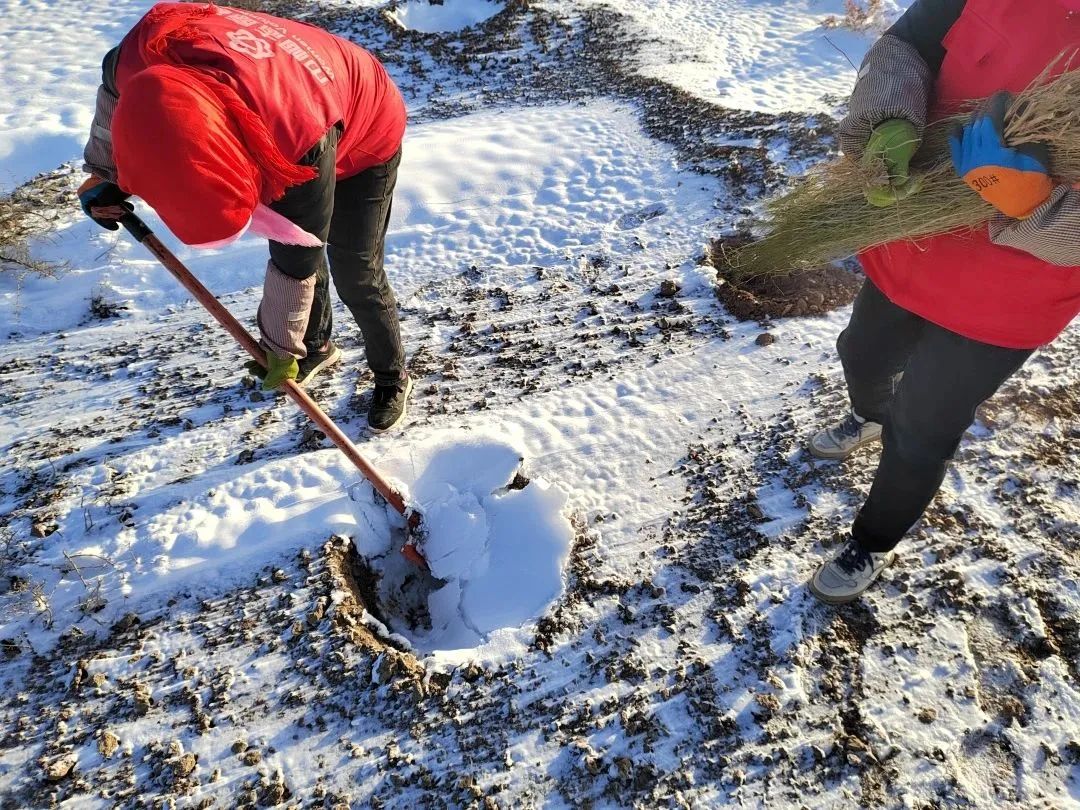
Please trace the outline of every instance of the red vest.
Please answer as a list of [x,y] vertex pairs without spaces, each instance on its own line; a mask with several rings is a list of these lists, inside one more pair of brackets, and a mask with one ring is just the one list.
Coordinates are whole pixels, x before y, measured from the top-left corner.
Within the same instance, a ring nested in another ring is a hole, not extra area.
[[[344,127],[337,154],[337,177],[344,178],[391,159],[400,147],[407,117],[402,97],[380,62],[360,47],[316,27],[259,13],[217,6],[216,13],[192,22],[202,35],[192,40],[177,39],[169,48],[170,56],[181,65],[197,68],[230,85],[269,128],[281,153],[295,162],[316,144],[329,128],[341,122]],[[121,96],[127,79],[143,68],[163,62],[163,58],[147,51],[146,42],[153,40],[155,24],[143,18],[122,41],[115,82]]]
[[[1025,252],[992,244],[986,226],[974,230],[936,236],[916,242],[899,241],[863,252],[859,257],[867,276],[896,304],[949,330],[978,341],[1009,348],[1030,349],[1052,341],[1080,311],[1080,267],[1055,266]],[[1075,0],[968,0],[962,14],[942,40],[947,52],[936,83],[936,104],[930,118],[946,115],[958,102],[988,96],[999,90],[1022,91],[1060,52],[1080,46],[1080,4]]]

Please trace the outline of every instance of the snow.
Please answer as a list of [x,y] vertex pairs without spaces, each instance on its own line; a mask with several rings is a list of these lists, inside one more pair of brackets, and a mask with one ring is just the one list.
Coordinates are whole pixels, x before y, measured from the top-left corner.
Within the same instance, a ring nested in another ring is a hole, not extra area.
[[[586,111],[567,105],[480,113],[413,127],[407,131],[387,246],[387,271],[393,283],[407,291],[444,277],[448,268],[468,268],[480,254],[496,260],[511,284],[521,265],[554,265],[570,252],[585,249],[603,250],[610,244],[661,234],[668,219],[658,215],[639,228],[627,229],[621,219],[629,212],[696,207],[708,196],[688,173],[674,171],[672,155],[644,136],[628,106],[602,101]],[[70,219],[37,252],[41,258],[71,266],[58,278],[0,276],[0,315],[7,327],[0,340],[73,328],[86,321],[88,302],[94,295],[123,304],[130,315],[150,314],[188,302],[187,294],[158,263],[124,233],[106,231],[84,219]],[[208,288],[219,296],[261,285],[266,259],[265,240],[249,236],[222,250],[196,250],[176,242],[151,210],[140,203],[136,211]],[[700,241],[689,232],[679,241],[684,244]],[[696,221],[714,216],[707,208]]]
[[[749,3],[744,0],[717,0],[705,3],[694,0],[653,0],[643,3],[623,3],[612,0],[592,0],[627,13],[642,31],[643,45],[637,56],[640,74],[663,79],[701,98],[734,108],[777,113],[792,110],[830,111],[849,93],[862,57],[883,26],[867,32],[824,28],[823,23],[831,16],[844,17],[843,0],[767,0]],[[898,17],[911,2],[883,1],[883,22]]]
[[495,15],[506,6],[498,0],[406,0],[395,5],[390,15],[402,28],[426,33],[439,33],[456,31],[480,24]]
[[[519,28],[469,49],[452,34],[494,3],[396,4],[408,29],[442,31],[440,38],[388,35],[375,20],[386,3],[324,3],[362,42],[373,37],[402,85],[419,75],[395,200],[386,253],[417,387],[403,433],[364,434],[364,346],[346,311],[334,311],[346,363],[311,389],[317,400],[424,515],[429,576],[399,555],[405,524],[286,401],[242,386],[241,355],[141,247],[65,211],[35,253],[71,265],[55,280],[0,274],[5,363],[0,368],[0,641],[0,688],[0,792],[27,807],[52,793],[67,807],[156,802],[246,804],[280,774],[302,806],[579,806],[1080,805],[1078,639],[1072,619],[1080,608],[1075,390],[1079,328],[1040,352],[979,417],[929,514],[880,584],[859,603],[838,611],[816,604],[803,584],[845,529],[871,481],[873,452],[831,465],[807,457],[804,437],[846,408],[834,343],[849,314],[737,324],[716,303],[711,269],[697,262],[706,242],[757,206],[761,190],[706,171],[651,126],[631,90],[508,102],[488,57],[497,51],[545,70],[584,46],[574,29],[588,9],[609,8],[636,37],[621,66],[729,108],[834,112],[854,73],[834,43],[857,63],[873,35],[820,28],[839,0],[660,0],[637,4],[543,0]],[[1,182],[15,183],[80,155],[101,55],[149,3],[26,2],[0,6],[8,63],[0,142]],[[257,238],[209,252],[180,247],[145,206],[139,211],[230,310],[251,325],[267,251]],[[382,589],[361,615],[335,613],[353,594],[321,561],[327,541],[353,546]],[[808,162],[782,130],[745,133],[731,123],[702,146],[756,149],[780,175]],[[42,781],[38,759],[71,749],[93,790]],[[199,756],[192,785],[178,788],[155,765],[169,740]],[[96,294],[127,308],[112,320],[90,318],[87,301]],[[103,757],[93,732],[110,729],[130,756]],[[342,629],[356,624],[387,645],[373,652]],[[420,668],[420,686],[388,665],[400,656]],[[248,767],[231,748],[240,739],[263,756]],[[143,715],[132,709],[136,684],[154,701]],[[528,35],[556,18],[543,49]],[[657,296],[662,280],[679,283],[676,299]],[[141,620],[137,630],[113,629],[130,613]],[[466,73],[442,49],[469,54]],[[37,538],[37,520],[57,529]]]
[[[93,116],[95,93],[101,79],[101,60],[107,50],[115,45],[151,4],[141,0],[119,0],[105,4],[81,4],[76,13],[66,5],[44,0],[0,0],[0,19],[4,22],[4,93],[0,105],[0,190],[7,190],[39,172],[51,169],[81,154]],[[42,88],[55,88],[44,93]]]
[[[516,637],[519,641],[562,591],[572,531],[564,511],[568,496],[542,479],[531,480],[523,489],[508,488],[526,463],[520,435],[515,444],[489,432],[446,431],[410,444],[407,456],[383,459],[381,466],[402,483],[401,490],[423,517],[423,536],[417,546],[440,585],[428,596],[431,630],[417,633],[400,630],[420,652],[468,652],[468,656],[444,654],[436,657],[443,661],[490,657],[492,650],[503,655]],[[370,554],[377,541],[359,540],[360,550]]]

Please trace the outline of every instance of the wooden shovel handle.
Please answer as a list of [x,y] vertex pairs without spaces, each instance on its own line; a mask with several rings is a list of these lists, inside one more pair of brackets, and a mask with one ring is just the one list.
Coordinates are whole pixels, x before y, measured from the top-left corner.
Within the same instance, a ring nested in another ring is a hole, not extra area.
[[[154,234],[136,214],[130,212],[118,220],[135,239],[145,246],[159,261],[248,353],[259,365],[266,366],[266,353],[254,338],[219,301]],[[416,528],[420,521],[419,513],[408,509],[401,494],[387,482],[360,452],[347,436],[294,380],[285,380],[282,385],[283,389],[318,428],[331,439],[375,489],[398,512],[407,516],[411,527]]]

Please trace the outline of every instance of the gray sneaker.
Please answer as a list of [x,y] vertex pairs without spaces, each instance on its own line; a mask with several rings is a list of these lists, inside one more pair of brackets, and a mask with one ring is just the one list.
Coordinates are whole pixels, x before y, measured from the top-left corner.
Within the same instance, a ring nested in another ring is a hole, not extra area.
[[895,552],[876,553],[863,550],[854,538],[850,538],[832,558],[832,559],[821,565],[809,582],[809,589],[820,600],[829,604],[845,604],[858,598],[881,574],[896,558]]
[[860,448],[881,440],[882,427],[879,423],[863,420],[854,413],[850,412],[841,423],[833,427],[819,432],[811,438],[808,449],[816,458],[838,460],[846,458]]

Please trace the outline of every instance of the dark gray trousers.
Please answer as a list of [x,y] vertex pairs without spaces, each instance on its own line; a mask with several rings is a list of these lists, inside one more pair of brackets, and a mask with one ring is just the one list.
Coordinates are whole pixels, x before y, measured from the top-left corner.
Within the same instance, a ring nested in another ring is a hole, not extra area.
[[352,314],[363,335],[367,359],[377,385],[394,385],[401,379],[406,361],[401,339],[396,300],[384,270],[384,249],[401,151],[390,160],[339,182],[334,180],[336,131],[332,130],[304,161],[317,166],[321,175],[317,179],[291,189],[273,207],[294,222],[327,242],[326,250],[270,243],[271,258],[283,272],[303,279],[316,274],[316,290],[304,343],[309,352],[318,350],[330,339],[333,323],[328,280],[332,277],[335,289]]
[[860,417],[883,424],[883,451],[870,493],[854,522],[853,535],[863,548],[877,553],[893,549],[924,512],[941,485],[948,465],[980,404],[992,395],[1034,351],[1007,349],[969,339],[938,326],[890,302],[868,279],[857,296],[849,325],[841,334],[837,344],[853,409]]

